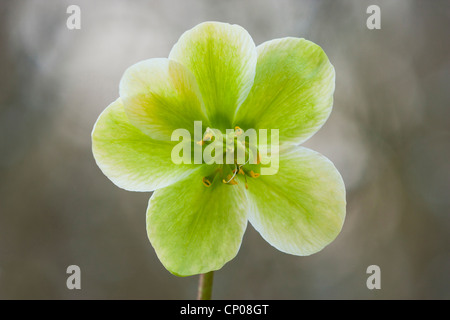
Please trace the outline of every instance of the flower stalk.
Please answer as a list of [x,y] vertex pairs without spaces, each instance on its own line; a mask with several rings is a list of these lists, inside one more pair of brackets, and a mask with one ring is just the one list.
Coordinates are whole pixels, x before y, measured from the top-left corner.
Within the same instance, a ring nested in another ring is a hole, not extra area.
[[213,279],[214,273],[212,270],[211,272],[200,274],[199,280],[198,291],[197,300],[211,300],[212,293]]

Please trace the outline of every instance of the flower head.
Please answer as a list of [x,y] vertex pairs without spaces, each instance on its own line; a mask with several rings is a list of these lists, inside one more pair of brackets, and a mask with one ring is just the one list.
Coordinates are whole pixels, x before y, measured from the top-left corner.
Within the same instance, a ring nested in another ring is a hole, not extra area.
[[[97,120],[92,133],[93,154],[98,165],[106,176],[119,187],[132,191],[153,191],[147,210],[147,228],[149,239],[163,265],[173,274],[184,276],[217,270],[237,255],[248,221],[271,245],[284,252],[296,255],[309,255],[319,251],[336,238],[342,227],[345,216],[345,188],[340,174],[329,160],[315,151],[299,146],[322,126],[331,112],[335,78],[334,69],[321,47],[309,41],[293,37],[271,40],[256,47],[248,32],[240,26],[207,21],[184,33],[171,51],[168,59],[152,59],[139,62],[126,70],[120,83],[120,97],[106,108]],[[269,132],[265,139],[250,140],[247,132]],[[175,161],[173,157],[181,154],[181,161]],[[204,155],[199,160],[196,154]]]

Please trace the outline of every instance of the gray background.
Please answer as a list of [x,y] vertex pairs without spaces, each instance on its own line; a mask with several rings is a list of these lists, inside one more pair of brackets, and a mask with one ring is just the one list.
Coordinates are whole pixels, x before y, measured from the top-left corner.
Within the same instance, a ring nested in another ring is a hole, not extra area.
[[[334,110],[326,125],[305,144],[330,158],[341,172],[346,183],[348,205],[346,222],[338,239],[319,253],[309,257],[290,256],[273,249],[249,224],[239,255],[216,273],[213,298],[223,299],[450,299],[450,196],[450,95],[449,90],[450,74],[450,1],[289,1],[285,0],[215,1],[172,0],[168,1],[69,1],[1,0],[0,8],[0,299],[190,299],[196,296],[197,277],[177,278],[164,269],[147,239],[145,227],[145,212],[150,194],[127,192],[113,185],[96,166],[91,151],[90,132],[100,112],[118,96],[118,85],[124,69],[141,60],[156,57],[166,57],[180,35],[200,22],[213,20],[240,24],[250,32],[256,44],[275,38],[289,36],[303,37],[321,45],[337,70]],[[72,264],[80,265],[82,274],[82,289],[71,291],[66,288],[66,267]],[[71,3],[81,6],[81,30],[66,29],[66,9]],[[371,3],[381,6],[381,30],[368,30],[366,9]],[[381,267],[381,290],[368,290],[366,268],[373,263]]]

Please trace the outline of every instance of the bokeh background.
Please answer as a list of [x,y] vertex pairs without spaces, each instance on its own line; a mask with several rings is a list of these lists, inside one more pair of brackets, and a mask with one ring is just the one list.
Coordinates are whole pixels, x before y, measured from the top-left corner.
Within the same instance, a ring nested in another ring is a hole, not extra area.
[[[163,268],[147,238],[145,227],[145,212],[150,194],[127,192],[115,186],[101,173],[92,156],[90,134],[95,121],[103,109],[118,96],[118,85],[124,69],[141,60],[156,57],[166,57],[180,35],[200,22],[214,20],[239,24],[248,30],[257,45],[270,39],[288,36],[304,37],[322,46],[337,70],[334,110],[327,124],[305,144],[330,158],[342,174],[347,188],[347,217],[342,232],[334,242],[319,253],[309,257],[290,256],[273,249],[249,224],[239,255],[215,274],[214,299],[450,299],[450,5],[450,1],[264,0],[229,1],[193,0],[128,1],[0,0],[0,299],[196,299],[197,277],[177,278]],[[375,3],[381,7],[381,30],[368,30],[366,7]],[[81,290],[68,290],[66,268],[73,263],[81,267]],[[66,9],[72,3],[81,7],[81,30],[68,30]],[[381,267],[381,290],[368,290],[366,268],[373,264]]]

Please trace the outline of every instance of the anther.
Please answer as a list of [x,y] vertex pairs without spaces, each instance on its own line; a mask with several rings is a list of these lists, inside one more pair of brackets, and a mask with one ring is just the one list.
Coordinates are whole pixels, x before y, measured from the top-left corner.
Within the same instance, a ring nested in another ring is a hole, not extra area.
[[222,181],[224,184],[237,185],[238,183],[235,179],[234,181],[234,176],[228,175],[227,176],[227,180],[228,180],[227,182],[224,178]]
[[214,135],[211,129],[209,128],[207,128],[205,133],[202,139],[202,140],[196,142],[196,144],[203,146],[204,145],[206,141],[214,141]]
[[203,177],[202,181],[203,185],[207,186],[205,187],[209,187],[211,186],[211,182],[207,179],[209,178]]
[[203,141],[212,141],[213,136],[214,137],[212,133],[206,133],[203,139]]
[[239,136],[243,134],[243,130],[239,127],[237,126],[233,129],[235,129],[235,132],[236,136]]
[[249,173],[249,175],[253,178],[258,178],[260,175],[260,173],[255,173],[252,169]]
[[[233,175],[232,176],[230,175],[227,176],[228,181],[227,182],[224,178],[223,181],[223,183],[227,184],[229,183],[233,185],[233,184],[237,184],[237,180],[236,182],[234,179],[237,173],[240,168],[236,165],[235,169],[232,171]],[[235,182],[236,183],[231,183],[231,182]]]

